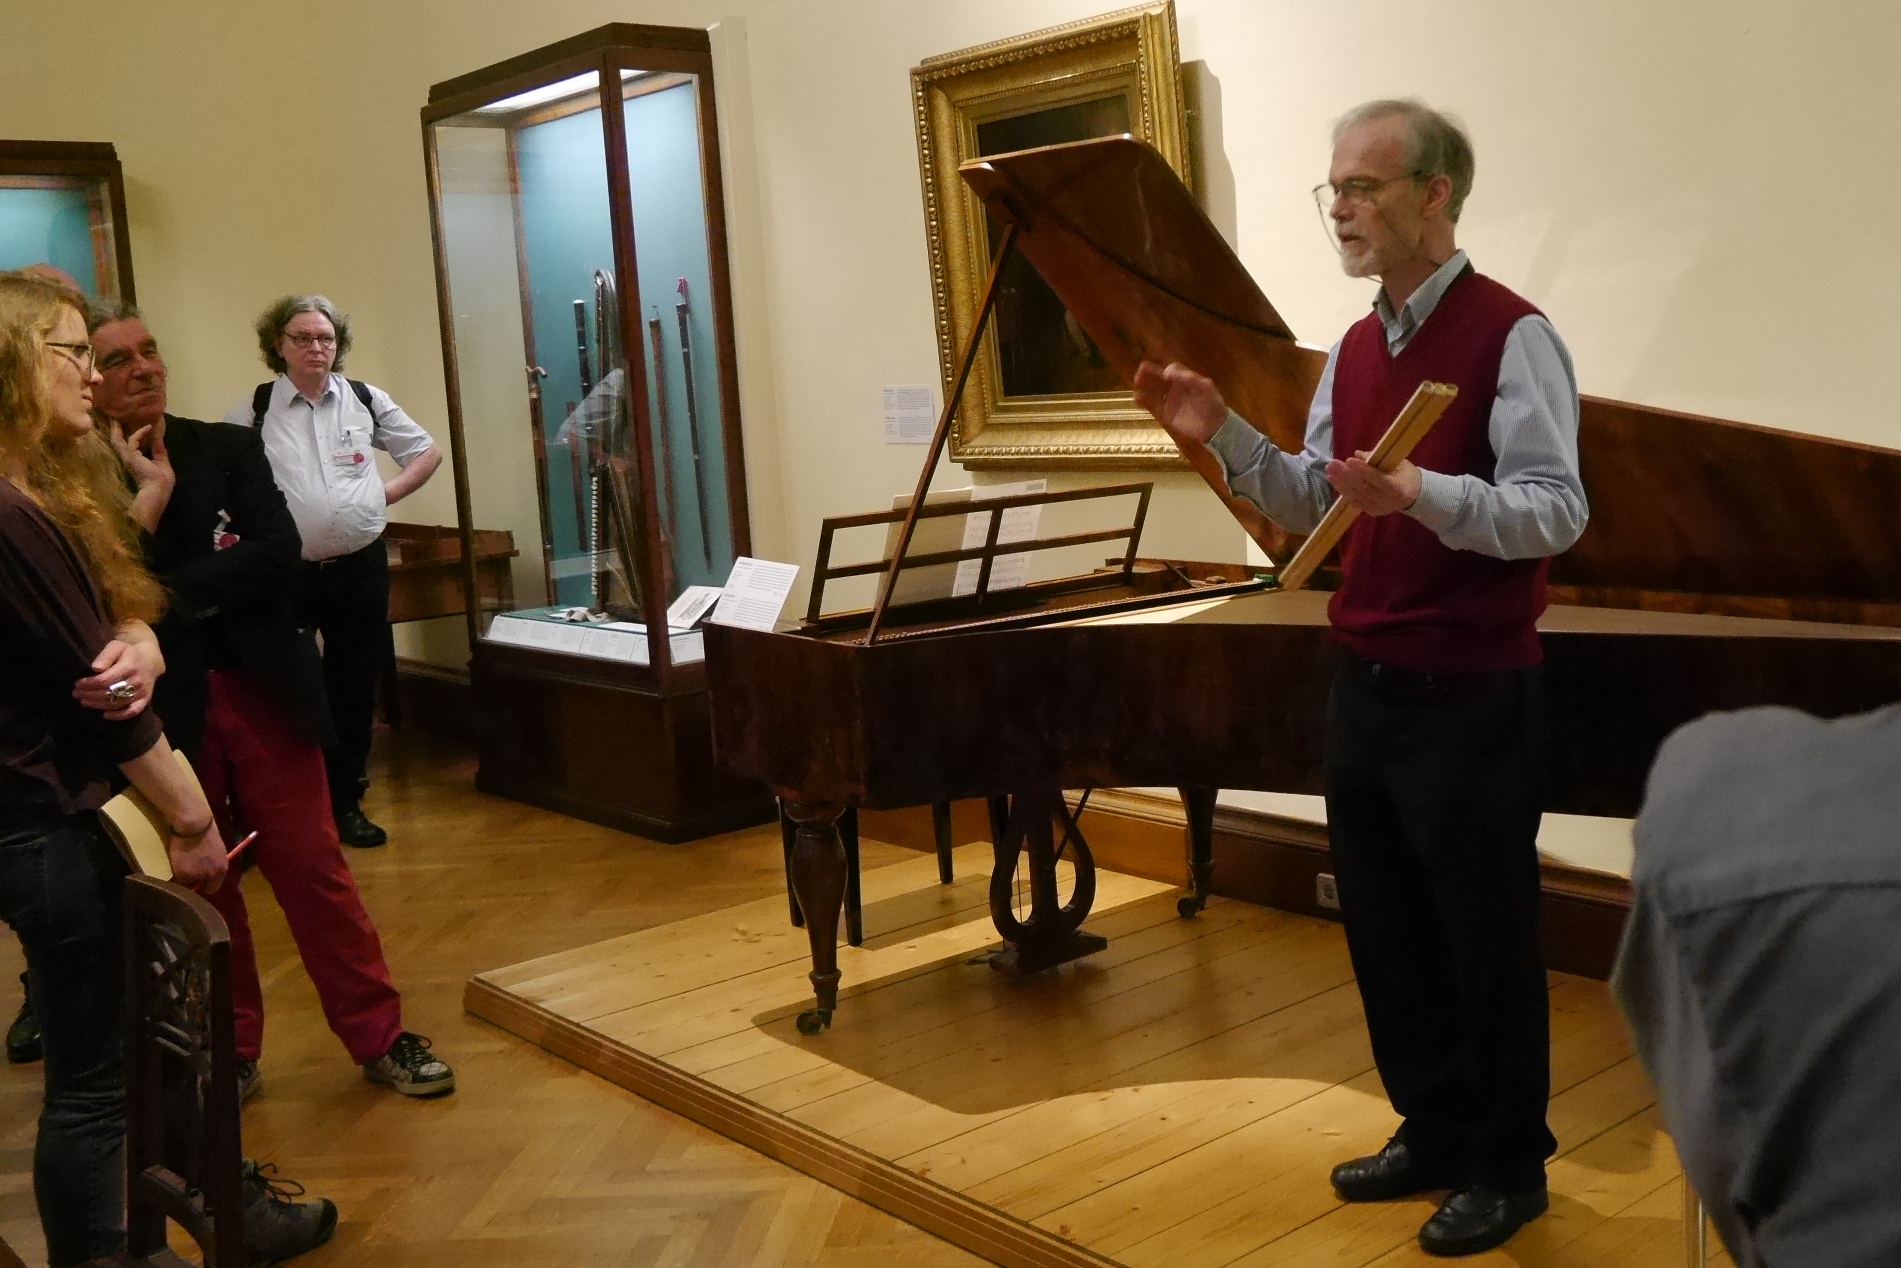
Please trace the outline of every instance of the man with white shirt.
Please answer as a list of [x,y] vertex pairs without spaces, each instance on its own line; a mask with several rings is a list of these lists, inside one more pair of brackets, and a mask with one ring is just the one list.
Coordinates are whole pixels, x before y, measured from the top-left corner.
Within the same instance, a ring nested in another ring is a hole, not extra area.
[[[272,304],[255,324],[263,359],[279,376],[226,416],[225,422],[260,428],[267,457],[301,535],[303,564],[295,598],[299,622],[322,635],[324,677],[338,743],[325,751],[327,775],[339,839],[359,848],[385,844],[387,834],[361,812],[377,685],[393,654],[388,621],[389,582],[386,551],[381,539],[390,506],[425,483],[441,463],[441,454],[427,434],[382,390],[346,379],[339,373],[351,344],[350,320],[322,295],[291,295]],[[401,470],[387,481],[378,473],[374,450],[387,451]]]
[[[1349,276],[1381,279],[1373,309],[1333,347],[1310,409],[1303,453],[1284,454],[1227,407],[1213,383],[1182,364],[1140,367],[1135,396],[1185,446],[1205,445],[1220,462],[1231,488],[1293,533],[1310,533],[1337,497],[1363,512],[1341,544],[1343,582],[1328,610],[1341,657],[1330,700],[1326,744],[1328,822],[1347,934],[1377,1066],[1402,1126],[1381,1152],[1336,1166],[1331,1182],[1346,1201],[1376,1201],[1450,1189],[1418,1236],[1423,1249],[1438,1255],[1471,1255],[1500,1245],[1547,1208],[1544,1162],[1557,1147],[1547,1125],[1550,1020],[1537,929],[1541,879],[1535,845],[1544,786],[1540,617],[1549,559],[1578,539],[1588,514],[1577,462],[1578,395],[1568,352],[1547,319],[1530,303],[1474,270],[1453,235],[1475,169],[1470,143],[1457,123],[1415,101],[1384,100],[1353,109],[1336,126],[1330,179],[1315,190]],[[1385,474],[1366,459],[1422,380],[1454,383],[1460,393],[1409,460]]]

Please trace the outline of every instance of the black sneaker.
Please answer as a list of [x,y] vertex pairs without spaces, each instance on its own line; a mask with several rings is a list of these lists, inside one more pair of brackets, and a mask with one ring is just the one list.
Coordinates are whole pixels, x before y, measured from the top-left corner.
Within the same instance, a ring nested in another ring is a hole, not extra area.
[[405,1030],[398,1037],[385,1055],[362,1066],[366,1079],[387,1085],[404,1095],[426,1098],[454,1092],[455,1078],[452,1068],[430,1052],[430,1040]]
[[237,1064],[238,1090],[241,1104],[249,1100],[261,1090],[261,1075],[257,1061],[240,1060]]
[[274,1165],[243,1159],[242,1167],[244,1238],[248,1262],[251,1268],[259,1268],[288,1260],[324,1244],[333,1236],[337,1221],[336,1205],[327,1198],[299,1201],[305,1191],[303,1185],[276,1177]]
[[386,831],[368,819],[358,805],[332,807],[339,839],[342,844],[358,848],[371,848],[385,845],[388,839]]
[[30,993],[27,989],[27,974],[21,973],[23,999],[18,1013],[5,1034],[5,1053],[7,1061],[13,1065],[41,1061],[43,1049],[40,1025],[32,1007]]

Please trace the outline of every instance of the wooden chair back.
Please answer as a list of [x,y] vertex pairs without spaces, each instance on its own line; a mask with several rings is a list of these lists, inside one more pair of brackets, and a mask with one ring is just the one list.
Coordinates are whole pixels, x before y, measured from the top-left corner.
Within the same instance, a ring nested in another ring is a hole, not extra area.
[[134,875],[127,878],[124,905],[126,929],[128,1252],[132,1259],[171,1262],[165,1222],[175,1220],[202,1249],[204,1268],[242,1268],[245,1264],[239,1099],[227,925],[208,901],[170,882]]

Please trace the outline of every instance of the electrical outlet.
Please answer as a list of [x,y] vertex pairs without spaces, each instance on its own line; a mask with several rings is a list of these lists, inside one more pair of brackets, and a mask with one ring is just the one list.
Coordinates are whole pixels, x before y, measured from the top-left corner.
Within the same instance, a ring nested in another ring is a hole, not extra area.
[[1333,874],[1323,872],[1316,875],[1315,888],[1316,903],[1322,908],[1334,911],[1340,911],[1340,903],[1336,881]]

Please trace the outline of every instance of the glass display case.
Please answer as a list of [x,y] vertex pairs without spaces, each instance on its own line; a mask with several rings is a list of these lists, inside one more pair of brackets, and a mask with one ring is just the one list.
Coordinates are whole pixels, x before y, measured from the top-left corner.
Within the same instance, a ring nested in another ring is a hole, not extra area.
[[0,270],[11,270],[37,263],[51,264],[71,275],[87,293],[103,299],[135,300],[120,162],[111,143],[0,140]]
[[[519,548],[507,601],[468,578],[472,678],[491,733],[546,747],[548,734],[583,714],[621,734],[567,735],[573,746],[624,749],[632,720],[603,705],[564,701],[566,722],[520,694],[590,686],[603,698],[678,702],[705,690],[699,631],[670,626],[668,609],[689,587],[723,585],[736,557],[749,549],[710,44],[706,31],[615,24],[433,87],[423,115],[458,507],[467,555],[477,531],[511,531]],[[541,772],[530,800],[589,797],[607,773]],[[510,752],[498,739],[493,763],[484,748],[484,778],[543,759]],[[652,835],[675,834],[644,819],[632,827]],[[647,719],[672,730],[678,717]]]

